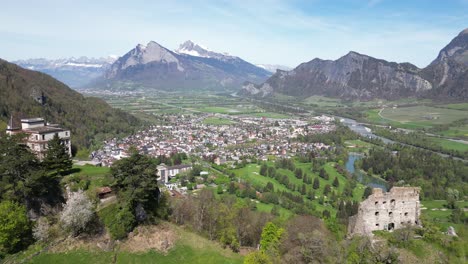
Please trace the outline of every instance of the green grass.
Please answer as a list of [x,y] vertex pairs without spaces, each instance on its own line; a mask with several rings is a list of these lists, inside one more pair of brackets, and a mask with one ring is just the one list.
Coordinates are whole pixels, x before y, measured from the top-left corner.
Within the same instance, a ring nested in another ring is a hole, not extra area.
[[457,137],[468,138],[468,125],[463,125],[465,126],[456,127],[452,127],[448,130],[438,133],[444,136],[451,137],[459,138]]
[[413,129],[428,127],[438,124],[448,124],[452,122],[466,117],[468,113],[465,111],[450,109],[425,106],[412,106],[409,107],[386,108],[382,111],[380,117],[379,115],[380,109],[375,109],[367,111],[367,119],[372,122],[379,124],[388,124],[397,127]]
[[[256,204],[257,210],[261,212],[266,212],[270,213],[272,209],[275,206],[272,204],[267,204],[260,202]],[[291,211],[286,209],[282,207],[279,207],[280,218],[285,219],[287,219],[294,215]]]
[[[142,263],[174,264],[187,263],[217,263],[238,264],[243,263],[243,258],[240,254],[235,253],[228,249],[224,249],[217,243],[207,239],[173,224],[167,223],[177,234],[179,238],[176,242],[174,247],[166,254],[152,250],[140,253],[121,251],[118,246],[114,252],[105,252],[98,249],[90,250],[79,249],[60,253],[43,253],[33,258],[30,263],[46,264],[53,263],[87,263]],[[16,258],[13,261],[21,260],[25,258]]]
[[458,110],[467,110],[468,112],[468,103],[461,103],[457,104],[451,104],[445,105],[442,107]]
[[435,143],[439,145],[443,148],[449,150],[466,151],[468,151],[468,144],[463,143],[459,142],[455,142],[450,140],[444,139],[443,138],[429,137],[430,140]]
[[310,105],[316,105],[322,107],[335,107],[341,105],[340,100],[338,99],[331,98],[320,96],[310,96],[303,101],[303,103]]
[[89,263],[104,264],[113,263],[113,252],[90,252],[82,250],[78,250],[76,251],[72,251],[64,253],[43,253],[38,256],[33,258],[30,263],[37,264],[62,263],[74,263],[78,264],[82,263],[85,264]]
[[208,117],[203,120],[203,123],[209,125],[230,125],[236,123],[230,120],[225,118],[212,117]]
[[234,114],[243,112],[239,110],[234,108],[212,106],[208,106],[206,107],[199,108],[196,110],[203,112],[212,113],[229,114]]
[[[444,230],[449,226],[454,226],[458,230],[462,229],[463,224],[456,224],[451,222],[450,217],[452,210],[446,208],[447,202],[446,200],[431,200],[429,201],[421,201],[421,208],[427,208],[421,210],[422,214],[423,215],[439,226]],[[456,203],[458,207],[463,208],[468,208],[468,201],[457,201]],[[438,210],[432,210],[436,208]],[[439,210],[443,208],[445,210]]]
[[215,263],[224,263],[229,264],[242,263],[242,259],[240,256],[235,259],[229,259],[222,255],[218,252],[209,250],[199,250],[194,248],[187,245],[179,245],[173,249],[166,255],[153,251],[141,254],[134,254],[123,252],[119,252],[117,255],[117,259],[116,263],[148,263],[169,264],[192,263],[196,264]]
[[[323,191],[326,185],[329,184],[333,190],[339,193],[343,192],[344,186],[348,180],[345,176],[338,173],[334,167],[335,163],[330,162],[325,164],[324,167],[329,175],[329,180],[322,179],[316,174],[311,171],[311,163],[301,163],[296,161],[295,164],[296,168],[300,168],[306,174],[310,177],[319,179],[320,186],[317,190],[313,190],[312,184],[306,184],[307,191],[312,190],[314,191],[316,196],[319,197],[323,195]],[[297,194],[300,192],[290,190],[275,179],[264,176],[258,174],[260,166],[256,164],[249,164],[245,167],[240,169],[232,170],[236,175],[236,176],[248,181],[254,186],[262,188],[269,182],[273,184],[275,191],[285,191]],[[295,178],[294,172],[284,169],[276,169],[276,172],[280,174],[288,177],[289,182],[293,183],[297,186],[302,186],[304,180]],[[358,183],[353,192],[353,200],[357,201],[361,201],[366,186]],[[330,206],[319,204],[318,198],[310,202],[315,206],[316,211],[321,212],[325,210],[331,211],[332,215],[336,213],[336,210]],[[266,211],[271,209],[273,205],[260,205],[260,211],[262,207]],[[333,186],[333,182],[336,176],[339,182],[339,187],[337,188]],[[270,161],[266,163],[269,167],[274,166],[274,162]]]
[[104,186],[106,182],[106,177],[110,172],[110,167],[99,167],[91,165],[86,165],[82,166],[74,165],[70,175],[64,176],[64,181],[71,177],[77,177],[89,180],[89,184],[88,191],[93,192],[96,188]]
[[285,119],[291,117],[289,116],[284,114],[269,112],[261,112],[257,113],[254,113],[246,114],[247,116],[258,117],[262,117],[276,119]]
[[249,164],[244,167],[244,168],[233,170],[237,177],[241,177],[240,178],[248,181],[253,185],[257,187],[261,187],[261,188],[265,187],[268,182],[270,182],[273,184],[275,191],[287,191],[292,192],[276,180],[272,178],[266,177],[259,174],[260,165],[254,164]]
[[348,140],[344,142],[344,144],[350,151],[355,152],[367,152],[372,148],[377,146],[375,145],[364,141],[358,140]]

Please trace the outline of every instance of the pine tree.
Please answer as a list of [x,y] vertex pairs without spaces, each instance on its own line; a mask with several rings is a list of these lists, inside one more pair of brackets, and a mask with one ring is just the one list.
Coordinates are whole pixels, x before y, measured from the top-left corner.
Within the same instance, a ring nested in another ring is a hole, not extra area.
[[331,189],[331,187],[328,183],[324,188],[323,194],[326,196],[330,193]]
[[329,175],[328,174],[325,170],[325,169],[322,168],[319,173],[319,176],[324,179],[327,180],[329,179]]
[[333,186],[338,188],[339,186],[339,182],[337,178],[336,176],[333,182]]
[[319,189],[320,187],[320,183],[318,178],[315,178],[313,182],[313,188],[315,189]]
[[57,175],[71,169],[72,167],[72,161],[70,156],[67,150],[65,145],[63,144],[61,140],[56,133],[51,141],[48,142],[48,148],[46,152],[45,157],[42,163],[47,170],[55,172]]

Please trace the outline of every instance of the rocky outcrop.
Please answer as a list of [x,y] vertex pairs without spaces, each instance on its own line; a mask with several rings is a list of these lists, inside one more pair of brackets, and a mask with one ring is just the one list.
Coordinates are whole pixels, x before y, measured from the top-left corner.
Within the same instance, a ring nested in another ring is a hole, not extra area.
[[455,98],[468,99],[468,29],[465,29],[445,47],[440,51],[438,56],[429,66],[422,70],[421,76],[430,81],[433,85],[433,89],[430,94],[431,97]]

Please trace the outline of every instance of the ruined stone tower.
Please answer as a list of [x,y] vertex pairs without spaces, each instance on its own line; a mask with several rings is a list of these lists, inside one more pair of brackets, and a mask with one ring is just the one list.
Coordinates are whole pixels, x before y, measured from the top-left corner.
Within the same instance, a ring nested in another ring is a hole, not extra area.
[[420,187],[394,187],[388,192],[383,192],[383,189],[374,188],[372,193],[367,199],[360,203],[357,215],[351,216],[349,220],[348,231],[348,235],[360,234],[361,235],[371,235],[374,230],[392,230],[401,228],[407,225],[419,225],[420,207],[419,199]]

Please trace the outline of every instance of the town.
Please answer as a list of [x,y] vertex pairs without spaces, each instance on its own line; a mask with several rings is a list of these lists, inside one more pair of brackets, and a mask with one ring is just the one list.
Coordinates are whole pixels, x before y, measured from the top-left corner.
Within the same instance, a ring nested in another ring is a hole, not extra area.
[[[130,136],[123,139],[113,139],[106,142],[102,149],[92,152],[91,157],[94,163],[104,166],[111,166],[115,161],[128,156],[129,147],[135,147],[142,153],[155,157],[164,156],[168,157],[175,153],[183,153],[200,158],[213,160],[216,165],[238,162],[244,158],[254,157],[264,161],[268,160],[268,156],[273,156],[279,158],[287,158],[300,153],[307,153],[314,149],[327,149],[331,147],[322,143],[306,143],[295,140],[299,135],[305,135],[311,133],[325,133],[335,130],[334,118],[322,115],[305,120],[299,119],[278,119],[251,117],[244,117],[215,114],[205,114],[200,116],[186,115],[171,115],[167,118],[168,124],[151,126]],[[217,125],[204,123],[205,118],[214,118],[229,120],[231,124]]]

